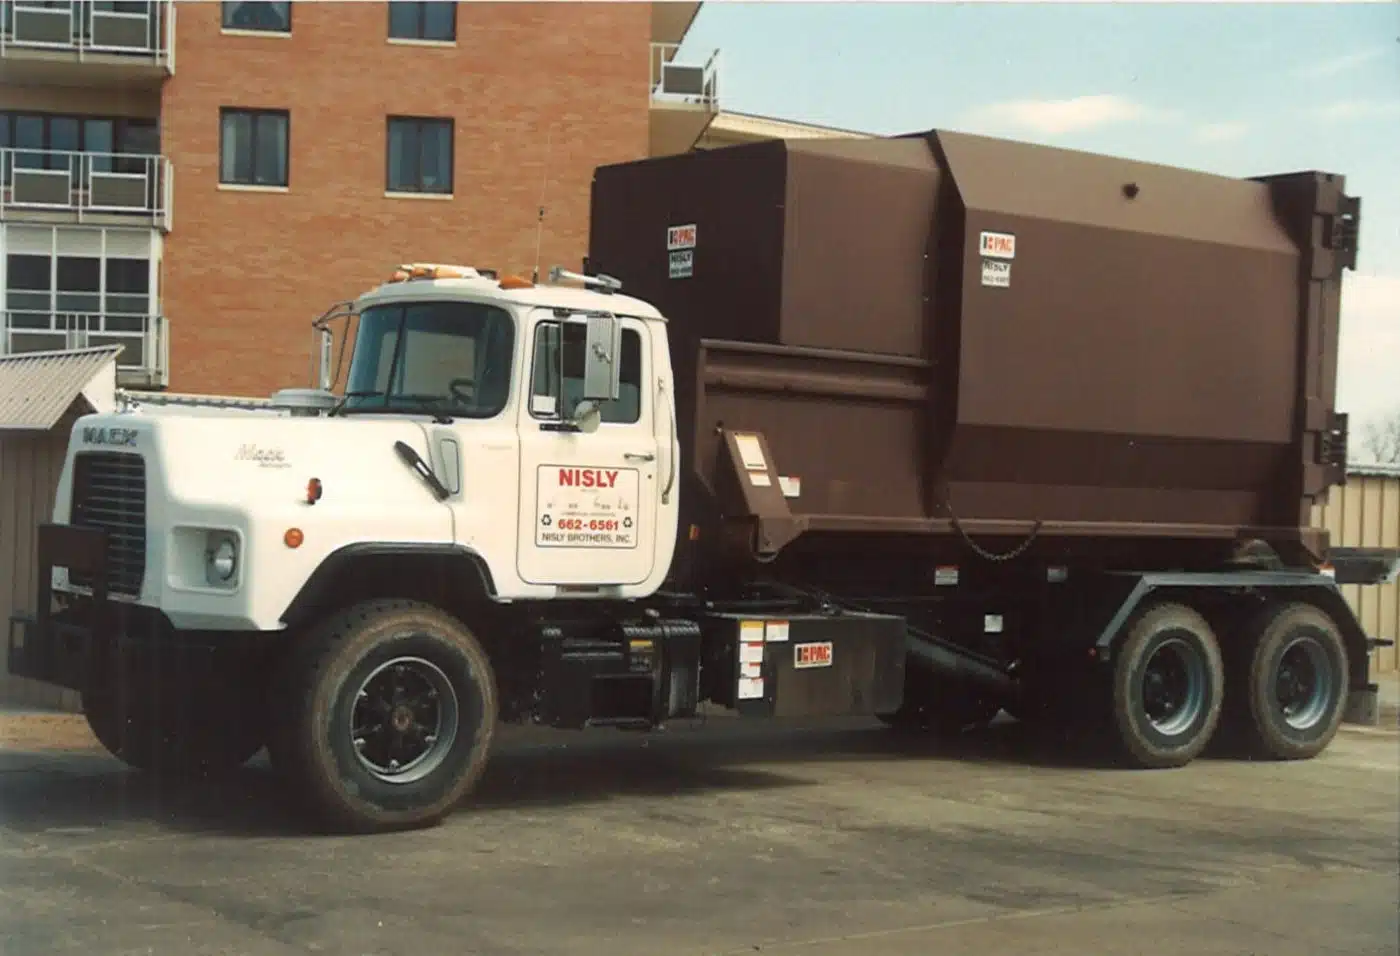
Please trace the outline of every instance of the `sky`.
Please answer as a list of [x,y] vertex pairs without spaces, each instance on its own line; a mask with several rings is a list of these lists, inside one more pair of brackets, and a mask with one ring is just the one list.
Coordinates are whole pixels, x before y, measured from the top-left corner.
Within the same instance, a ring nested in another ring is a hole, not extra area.
[[883,134],[942,128],[1013,138],[1238,176],[1316,169],[1345,175],[1348,193],[1363,198],[1358,270],[1344,279],[1337,407],[1352,414],[1354,445],[1365,422],[1400,413],[1400,3],[1117,4],[883,3],[752,3],[711,0],[703,4],[681,51],[686,60],[721,50],[719,91],[722,109]]

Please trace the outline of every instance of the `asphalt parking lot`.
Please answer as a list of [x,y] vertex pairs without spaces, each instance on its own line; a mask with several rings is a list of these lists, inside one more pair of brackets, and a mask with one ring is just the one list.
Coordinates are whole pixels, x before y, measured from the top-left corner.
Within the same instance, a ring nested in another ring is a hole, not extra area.
[[10,733],[0,752],[0,952],[7,954],[444,954],[792,954],[798,956],[953,954],[1167,954],[1301,956],[1394,954],[1400,946],[1400,736],[1387,729],[1349,729],[1315,762],[1283,765],[1207,758],[1181,771],[1120,772],[1043,752],[1013,724],[946,745],[907,741],[865,721],[784,727],[722,719],[660,735],[508,733],[477,799],[439,828],[403,835],[335,839],[298,835],[266,770],[255,765],[230,782],[161,793],[98,753],[61,718],[39,738]]

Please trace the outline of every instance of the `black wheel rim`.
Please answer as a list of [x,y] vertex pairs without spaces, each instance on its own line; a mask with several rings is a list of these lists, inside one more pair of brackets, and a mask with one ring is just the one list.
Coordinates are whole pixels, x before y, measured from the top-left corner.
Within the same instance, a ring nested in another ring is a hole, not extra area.
[[1300,731],[1310,730],[1326,720],[1334,705],[1334,690],[1335,674],[1331,657],[1317,640],[1309,636],[1298,636],[1288,643],[1280,656],[1273,683],[1275,704],[1282,719],[1290,728]]
[[359,764],[376,779],[395,784],[407,784],[423,779],[441,765],[453,747],[458,730],[460,706],[452,684],[440,667],[421,657],[399,657],[379,665],[363,680],[356,692],[350,719],[350,738]]
[[1206,669],[1198,651],[1183,639],[1171,638],[1159,645],[1147,660],[1142,677],[1142,691],[1143,709],[1151,726],[1160,734],[1171,737],[1186,733],[1206,708]]

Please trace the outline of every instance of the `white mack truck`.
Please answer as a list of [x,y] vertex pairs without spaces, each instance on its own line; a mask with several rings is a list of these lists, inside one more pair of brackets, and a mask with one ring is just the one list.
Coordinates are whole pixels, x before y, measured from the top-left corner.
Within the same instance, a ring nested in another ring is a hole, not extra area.
[[[970,358],[930,361],[918,336],[892,338],[892,322],[947,321],[941,294],[925,295],[929,254],[887,242],[844,246],[844,266],[817,244],[762,240],[748,214],[796,215],[746,197],[726,206],[706,184],[749,156],[756,167],[842,172],[804,200],[810,223],[834,222],[837,203],[859,210],[872,236],[905,210],[933,224],[946,260],[969,263],[959,309],[1014,347],[1018,300],[1056,308],[1055,291],[1075,284],[1034,268],[1036,254],[1069,260],[1068,244],[1015,247],[1028,221],[966,201],[953,234],[912,199],[937,193],[921,171],[962,181],[964,138],[938,134],[841,148],[779,144],[599,169],[594,189],[593,265],[539,282],[458,265],[414,264],[318,321],[319,388],[284,390],[265,408],[183,407],[133,399],[114,413],[86,416],[75,426],[50,522],[39,529],[40,586],[33,611],[11,622],[10,672],[77,689],[95,736],[128,765],[157,773],[215,773],[237,768],[265,747],[290,793],[330,826],[364,831],[436,822],[467,796],[483,771],[500,721],[646,729],[695,714],[705,700],[749,717],[874,716],[899,727],[956,730],[989,722],[999,712],[1098,732],[1134,767],[1181,767],[1227,725],[1263,756],[1306,759],[1326,748],[1346,710],[1372,701],[1368,640],[1323,568],[1327,542],[1299,518],[1298,503],[1339,480],[1337,457],[1318,441],[1345,442],[1345,420],[1180,411],[1216,368],[1188,351],[1156,355],[1180,402],[1164,413],[1125,400],[1079,356],[1048,373],[1103,389],[1102,403],[1073,406],[1096,423],[1043,425],[1056,408],[1036,397],[1034,375],[999,408],[967,381],[951,411],[944,386]],[[1262,263],[1265,307],[1330,300],[1290,298],[1299,267],[1335,284],[1319,253],[1269,231],[1272,253],[1235,261],[1222,244],[1204,264],[1241,285],[1240,262]],[[1222,182],[1250,197],[1217,232],[1235,242],[1271,195],[1306,221],[1332,179]],[[1125,163],[1074,182],[1132,177],[1147,200],[1188,206],[1196,175]],[[1210,477],[1145,472],[1162,454],[1174,422],[1181,455],[1207,446],[1189,429],[1209,427]],[[1165,304],[1177,325],[1142,323],[1143,342],[1214,322],[1189,296]],[[1101,336],[1091,304],[1063,313],[1058,330],[1073,350]],[[1294,401],[1296,365],[1257,397],[1270,408]],[[331,333],[342,316],[352,350],[342,393]],[[1087,456],[1025,453],[1035,434],[1048,454],[1074,426]],[[1004,264],[1018,255],[1014,283],[1009,265],[977,287],[978,259]],[[853,173],[890,167],[900,175],[875,189]],[[1297,314],[1273,315],[1279,335],[1296,336]],[[783,284],[781,317],[760,280]],[[645,290],[633,298],[604,269]],[[1158,256],[1117,268],[1159,269]],[[1050,174],[1085,161],[1065,153]],[[1100,261],[1080,255],[1086,281]]]

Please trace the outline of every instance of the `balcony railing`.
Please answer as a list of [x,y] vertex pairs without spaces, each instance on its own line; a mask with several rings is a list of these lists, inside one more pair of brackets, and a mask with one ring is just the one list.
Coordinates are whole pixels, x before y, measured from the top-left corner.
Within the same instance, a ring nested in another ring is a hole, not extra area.
[[161,388],[168,383],[168,324],[165,316],[121,313],[83,313],[13,310],[0,313],[0,354],[9,354],[118,345],[124,347],[117,359],[118,384]]
[[49,0],[0,0],[0,56],[21,49],[77,54],[81,59],[89,55],[130,57],[156,63],[171,75],[174,71],[175,0],[120,0],[99,4],[91,0],[72,0],[68,2]]
[[651,43],[651,101],[658,105],[675,105],[699,107],[711,112],[717,112],[719,108],[718,82],[719,74],[719,51],[714,51],[702,64],[675,62],[681,45],[672,43]]
[[0,218],[9,218],[12,212],[23,210],[74,214],[79,221],[96,216],[123,216],[140,217],[166,232],[173,224],[171,201],[173,193],[172,166],[164,157],[146,154],[78,152],[13,148],[0,150]]

